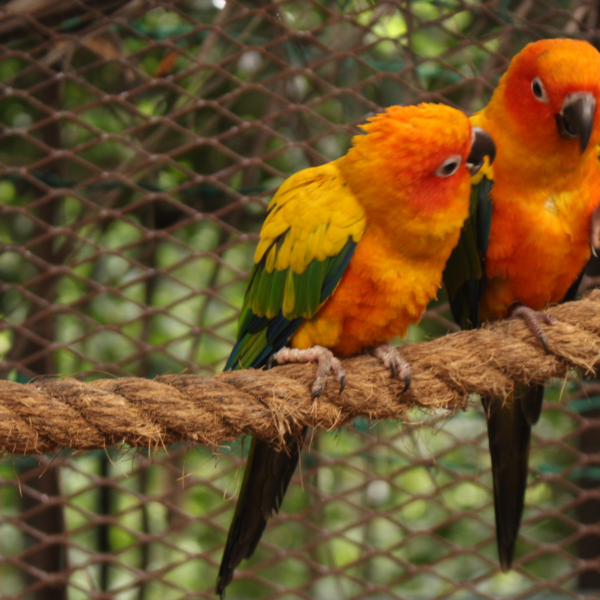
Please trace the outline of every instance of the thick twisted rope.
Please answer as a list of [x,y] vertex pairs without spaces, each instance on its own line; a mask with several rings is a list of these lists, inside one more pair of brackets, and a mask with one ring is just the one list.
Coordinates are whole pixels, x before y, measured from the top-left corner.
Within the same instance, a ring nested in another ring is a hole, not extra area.
[[252,370],[223,373],[210,377],[183,374],[162,376],[154,380],[135,378],[104,379],[86,383],[73,379],[41,379],[28,384],[0,381],[0,448],[9,453],[34,454],[53,452],[61,448],[94,449],[120,444],[136,447],[156,448],[177,442],[187,441],[214,446],[247,433],[282,445],[286,433],[297,434],[305,426],[335,429],[360,416],[372,419],[396,419],[405,417],[408,409],[416,407],[454,410],[465,407],[472,393],[505,399],[517,383],[542,382],[555,377],[565,378],[573,368],[590,374],[600,363],[600,290],[591,292],[580,301],[553,307],[552,312],[560,321],[554,326],[544,326],[550,350],[548,354],[520,320],[505,320],[479,330],[452,334],[430,342],[411,344],[401,350],[413,368],[410,391],[402,395],[403,384],[391,378],[388,370],[372,357],[362,356],[342,361],[347,373],[347,384],[343,394],[338,394],[338,385],[331,377],[322,397],[312,400],[309,389],[317,371],[314,365],[285,365],[268,371]]

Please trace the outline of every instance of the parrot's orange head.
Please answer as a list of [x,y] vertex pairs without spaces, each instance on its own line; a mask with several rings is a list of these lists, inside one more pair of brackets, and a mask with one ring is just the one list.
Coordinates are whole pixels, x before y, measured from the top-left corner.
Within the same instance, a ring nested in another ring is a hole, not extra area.
[[462,207],[467,205],[470,176],[483,164],[484,156],[494,155],[494,146],[490,137],[480,128],[471,128],[468,118],[462,112],[442,104],[423,104],[416,106],[394,106],[369,119],[369,123],[360,127],[368,134],[353,138],[353,147],[341,161],[341,165],[354,192],[367,209],[393,220],[396,207],[410,207],[416,211],[442,211],[457,203]]
[[520,139],[534,143],[538,152],[575,158],[587,150],[593,152],[600,139],[600,53],[587,42],[568,39],[552,39],[537,41],[528,45],[513,59],[490,104],[491,110],[506,107],[510,121],[503,124],[508,127],[513,126]]

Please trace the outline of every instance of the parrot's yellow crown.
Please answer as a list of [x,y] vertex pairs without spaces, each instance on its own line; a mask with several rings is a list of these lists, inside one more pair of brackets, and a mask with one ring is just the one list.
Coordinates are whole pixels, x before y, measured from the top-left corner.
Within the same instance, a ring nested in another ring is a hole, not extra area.
[[368,123],[360,126],[368,135],[354,136],[353,145],[360,153],[367,152],[388,153],[398,160],[410,162],[413,169],[426,172],[432,172],[448,157],[454,154],[459,154],[464,162],[470,150],[471,138],[471,128],[467,116],[459,110],[441,104],[424,103],[413,106],[394,106],[368,119]]
[[361,127],[367,134],[353,137],[353,148],[337,162],[351,188],[368,212],[372,210],[371,219],[403,223],[410,214],[422,212],[442,214],[446,211],[452,212],[452,205],[457,204],[457,213],[466,215],[470,174],[467,168],[467,162],[472,142],[472,130],[468,117],[458,110],[442,104],[422,104],[415,106],[392,106],[385,111],[370,118],[368,123]]

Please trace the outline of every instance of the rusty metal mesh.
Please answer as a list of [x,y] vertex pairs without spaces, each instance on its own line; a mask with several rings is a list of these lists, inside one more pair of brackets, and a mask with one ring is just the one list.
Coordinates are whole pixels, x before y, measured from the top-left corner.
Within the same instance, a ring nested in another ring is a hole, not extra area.
[[[41,374],[152,376],[185,370],[209,374],[221,368],[230,349],[254,245],[268,199],[286,175],[344,154],[357,124],[382,106],[426,100],[445,101],[470,112],[484,106],[509,58],[528,41],[565,34],[596,41],[597,3],[531,0],[375,2],[371,0],[238,2],[228,0],[148,1],[13,0],[0,2],[0,376],[23,382]],[[476,408],[447,421],[445,415],[418,416],[420,427],[358,422],[355,431],[314,435],[280,515],[271,523],[254,558],[242,564],[228,598],[395,598],[400,599],[579,598],[600,590],[600,389],[593,383],[555,384],[548,388],[548,404],[534,435],[527,505],[514,571],[502,576],[496,564],[490,467],[483,416]],[[214,458],[203,448],[172,448],[152,456],[108,451],[29,459],[5,457],[0,463],[0,599],[210,599],[239,480],[241,447],[238,443]],[[408,336],[413,340],[442,334],[452,328],[441,300]]]

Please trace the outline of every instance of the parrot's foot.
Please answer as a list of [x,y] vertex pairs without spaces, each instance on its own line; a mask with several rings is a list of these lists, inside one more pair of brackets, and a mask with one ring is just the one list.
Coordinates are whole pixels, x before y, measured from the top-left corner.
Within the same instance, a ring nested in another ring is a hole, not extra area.
[[340,394],[344,390],[346,382],[346,375],[341,363],[333,354],[329,349],[317,345],[307,349],[302,350],[285,347],[272,355],[269,359],[266,367],[270,369],[274,362],[281,364],[299,362],[303,363],[312,362],[318,362],[318,366],[317,375],[311,389],[313,398],[320,396],[324,388],[330,371],[333,371],[336,379],[340,384]]
[[371,348],[369,351],[372,355],[381,360],[385,366],[391,370],[392,377],[402,379],[405,385],[402,394],[409,389],[411,380],[411,372],[410,365],[402,356],[398,349],[391,345],[386,343],[376,347]]
[[541,322],[552,326],[557,323],[557,319],[552,314],[539,312],[519,303],[514,303],[511,316],[520,318],[524,321],[530,330],[536,337],[544,347],[545,351],[549,354],[549,348],[546,336],[541,326]]

